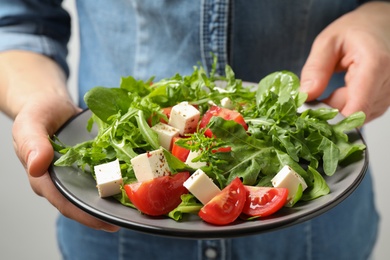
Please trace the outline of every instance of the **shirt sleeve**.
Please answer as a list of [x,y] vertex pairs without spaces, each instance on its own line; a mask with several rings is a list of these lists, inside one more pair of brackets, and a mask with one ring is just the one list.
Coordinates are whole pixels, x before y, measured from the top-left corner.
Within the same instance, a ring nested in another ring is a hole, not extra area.
[[69,69],[66,61],[66,57],[68,53],[67,46],[70,36],[71,31],[70,24],[70,15],[61,7],[62,0],[0,0],[0,51],[13,50],[27,50],[45,55],[56,61],[64,70],[67,76],[69,73]]

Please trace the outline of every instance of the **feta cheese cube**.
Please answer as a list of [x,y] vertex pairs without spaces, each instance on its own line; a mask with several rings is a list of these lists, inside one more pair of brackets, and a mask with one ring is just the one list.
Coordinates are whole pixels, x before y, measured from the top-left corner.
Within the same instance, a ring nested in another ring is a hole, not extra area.
[[117,160],[107,163],[94,166],[94,170],[96,178],[97,186],[100,197],[108,197],[117,194],[121,192],[120,188],[123,183],[119,161],[118,158]]
[[187,102],[182,102],[178,104],[174,106],[173,106],[171,111],[168,124],[178,129],[181,136],[187,133],[193,133],[196,129],[200,117],[200,113],[195,107],[191,105]]
[[221,100],[221,106],[225,108],[232,109],[234,108],[233,103],[231,99],[227,97],[226,97],[222,99]]
[[140,182],[163,176],[167,176],[171,174],[169,167],[164,154],[163,149],[160,149],[145,153],[140,155],[130,160],[133,167],[137,180]]
[[271,181],[272,185],[275,187],[280,187],[287,188],[288,192],[287,205],[294,199],[299,189],[299,185],[301,185],[302,189],[302,193],[307,187],[307,185],[304,179],[290,167],[286,165],[277,173]]
[[179,129],[178,129],[167,124],[162,123],[160,122],[152,127],[152,128],[158,135],[159,142],[161,146],[170,151],[172,146],[172,142],[173,138],[179,136]]
[[212,180],[212,179],[207,176],[201,169],[199,169],[193,173],[183,184],[187,189],[190,192],[203,204],[206,204],[221,191],[218,187]]
[[200,168],[207,165],[207,163],[202,161],[192,162],[193,159],[199,156],[201,152],[199,151],[190,151],[185,162],[188,166],[195,169]]

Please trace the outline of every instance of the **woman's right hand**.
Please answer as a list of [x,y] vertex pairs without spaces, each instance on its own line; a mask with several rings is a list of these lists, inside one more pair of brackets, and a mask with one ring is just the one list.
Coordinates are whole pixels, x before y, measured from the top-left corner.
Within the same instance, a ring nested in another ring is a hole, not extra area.
[[[65,78],[60,68],[50,59],[37,54],[22,52],[12,52],[0,55],[0,73],[3,77],[0,83],[0,108],[15,121],[12,130],[15,152],[26,170],[30,184],[35,193],[44,197],[66,217],[73,219],[91,228],[109,231],[118,231],[118,227],[102,221],[81,210],[66,199],[54,185],[47,170],[53,160],[54,152],[48,137],[55,133],[67,120],[81,111],[72,101],[65,88]],[[5,69],[4,63],[8,65]]]
[[54,155],[53,149],[49,141],[48,137],[55,133],[62,124],[79,111],[73,104],[66,100],[55,96],[42,96],[41,98],[37,98],[26,103],[15,119],[12,131],[13,135],[15,151],[26,170],[30,184],[35,193],[44,197],[65,216],[73,219],[87,226],[97,229],[102,229],[108,231],[116,231],[118,228],[101,221],[81,210],[66,199],[58,190],[54,185],[47,170],[49,167]]

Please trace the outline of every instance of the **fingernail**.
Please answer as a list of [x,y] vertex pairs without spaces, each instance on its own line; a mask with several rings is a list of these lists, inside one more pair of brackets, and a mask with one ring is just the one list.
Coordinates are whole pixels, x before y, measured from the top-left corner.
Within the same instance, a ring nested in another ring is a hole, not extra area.
[[111,226],[109,227],[102,227],[101,230],[106,232],[113,233],[118,232],[120,228],[120,227],[115,226]]
[[32,161],[33,162],[37,155],[37,152],[34,150],[32,150],[29,154],[27,160],[27,170],[29,171]]

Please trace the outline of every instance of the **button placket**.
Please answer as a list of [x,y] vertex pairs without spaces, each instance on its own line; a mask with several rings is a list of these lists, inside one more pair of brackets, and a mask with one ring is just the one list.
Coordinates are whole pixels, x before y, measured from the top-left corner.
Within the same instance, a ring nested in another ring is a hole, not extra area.
[[201,26],[200,30],[202,59],[203,64],[207,71],[210,71],[213,63],[213,54],[217,57],[218,60],[216,66],[216,73],[220,75],[224,75],[224,71],[228,58],[228,35],[229,13],[229,0],[202,0],[201,22]]
[[229,259],[229,241],[224,239],[220,239],[222,240],[199,240],[198,245],[198,259],[201,260],[224,260]]
[[136,54],[135,59],[134,74],[142,78],[147,78],[149,73],[147,68],[148,68],[151,61],[149,56],[147,55],[150,47],[148,43],[150,42],[151,38],[149,30],[147,26],[148,22],[142,9],[138,4],[137,1],[133,1],[133,6],[136,11],[136,15],[135,19],[137,24],[137,29],[136,33],[137,35]]

